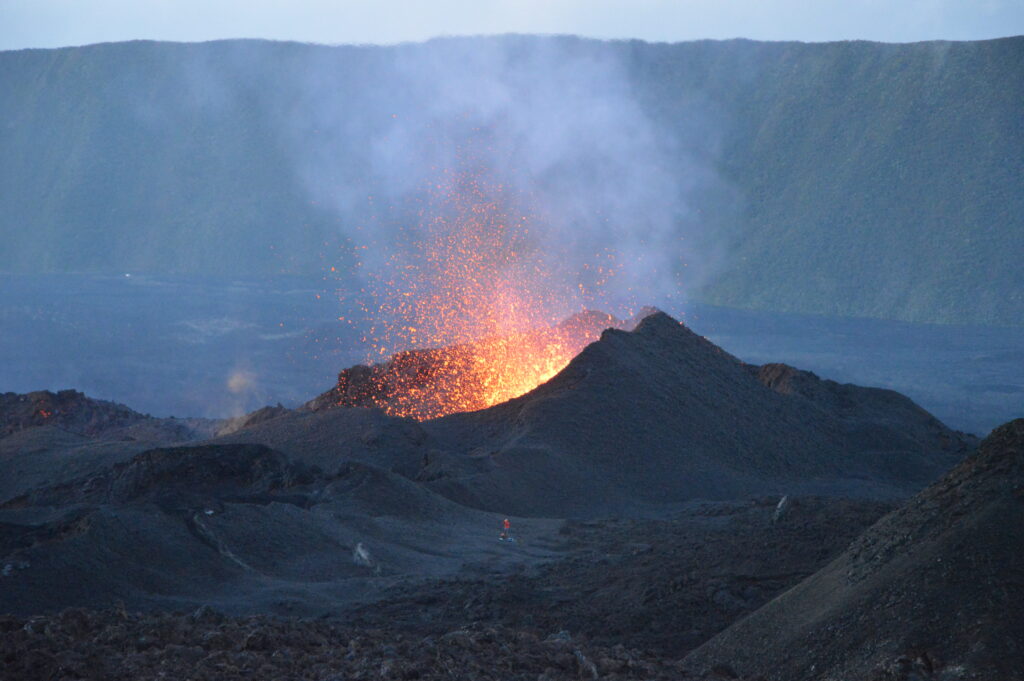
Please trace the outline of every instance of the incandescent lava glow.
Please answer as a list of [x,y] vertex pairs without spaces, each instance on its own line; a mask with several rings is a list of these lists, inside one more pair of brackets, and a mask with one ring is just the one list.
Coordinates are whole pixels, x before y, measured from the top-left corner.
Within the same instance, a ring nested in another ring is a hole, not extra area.
[[619,325],[610,315],[586,311],[558,324],[568,309],[581,310],[591,287],[599,287],[616,272],[613,257],[607,253],[589,272],[588,285],[566,286],[567,273],[559,270],[557,254],[540,250],[531,236],[531,216],[516,203],[502,184],[489,180],[484,172],[450,171],[421,199],[414,228],[403,230],[403,238],[368,291],[363,311],[374,321],[364,340],[371,349],[371,364],[342,371],[333,395],[338,406],[379,406],[390,414],[424,420],[459,412],[474,411],[520,396],[553,377],[606,327]]

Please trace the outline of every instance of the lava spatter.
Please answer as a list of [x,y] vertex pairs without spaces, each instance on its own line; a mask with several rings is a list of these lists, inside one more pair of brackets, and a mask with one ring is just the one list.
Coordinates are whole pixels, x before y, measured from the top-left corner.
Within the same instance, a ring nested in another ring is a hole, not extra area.
[[412,227],[405,228],[386,263],[373,278],[374,302],[362,304],[373,320],[363,341],[368,345],[370,367],[342,372],[337,389],[339,406],[358,404],[378,406],[393,415],[424,419],[485,408],[523,394],[554,376],[586,345],[598,338],[602,329],[619,324],[612,316],[590,313],[586,323],[558,323],[571,309],[582,310],[592,292],[614,275],[617,267],[611,255],[601,264],[586,264],[588,285],[564,283],[576,278],[559,269],[557,254],[544,251],[530,232],[535,219],[514,193],[482,171],[446,171],[424,196]]

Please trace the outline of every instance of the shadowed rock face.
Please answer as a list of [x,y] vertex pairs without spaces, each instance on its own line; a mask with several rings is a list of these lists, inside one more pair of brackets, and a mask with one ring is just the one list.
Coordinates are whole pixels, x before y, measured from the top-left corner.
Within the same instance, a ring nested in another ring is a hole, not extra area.
[[121,428],[149,420],[149,416],[138,413],[125,406],[111,402],[89,398],[74,390],[63,390],[56,393],[48,391],[39,391],[26,394],[0,393],[0,438],[28,428],[52,424],[70,432],[90,436],[96,436],[117,428]]
[[153,499],[190,496],[212,499],[234,495],[260,495],[311,482],[317,478],[317,471],[291,462],[283,455],[262,445],[243,444],[239,445],[212,445],[148,450],[135,456],[127,462],[116,465],[93,476],[53,487],[39,489],[8,502],[7,506],[57,506],[81,503],[113,503],[120,504],[149,501]]
[[598,341],[587,347],[557,376],[526,395],[480,412],[457,414],[422,424],[429,435],[452,451],[471,454],[447,463],[447,474],[433,478],[431,487],[464,503],[491,509],[507,508],[525,515],[587,515],[634,511],[643,506],[695,498],[733,498],[743,495],[792,492],[860,496],[905,496],[924,486],[961,458],[973,443],[946,427],[907,398],[891,391],[840,385],[791,368],[750,367],[665,314],[656,313],[644,318],[634,331],[606,330]]
[[700,670],[727,662],[740,673],[790,681],[805,679],[1019,679],[1024,658],[1024,617],[1024,561],[1024,418],[997,428],[981,445],[978,451],[941,479],[869,529],[831,564],[686,657],[687,665]]

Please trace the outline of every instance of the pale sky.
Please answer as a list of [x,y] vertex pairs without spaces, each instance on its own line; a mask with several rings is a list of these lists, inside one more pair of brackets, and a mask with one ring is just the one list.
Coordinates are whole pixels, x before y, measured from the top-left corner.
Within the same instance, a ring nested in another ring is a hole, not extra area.
[[34,47],[54,47],[136,39],[191,41],[245,37],[325,43],[391,43],[422,40],[443,35],[473,35],[503,33],[573,34],[603,38],[637,38],[650,41],[743,38],[766,40],[824,41],[854,39],[900,42],[938,39],[973,40],[1024,34],[1024,0],[376,0],[0,0],[0,50]]

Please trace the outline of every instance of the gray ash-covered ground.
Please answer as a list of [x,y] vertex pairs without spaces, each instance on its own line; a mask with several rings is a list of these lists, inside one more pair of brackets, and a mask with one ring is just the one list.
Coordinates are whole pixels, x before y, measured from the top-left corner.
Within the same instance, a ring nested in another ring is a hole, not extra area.
[[[71,609],[54,615],[0,618],[0,656],[9,679],[178,678],[184,669],[188,678],[347,679],[548,678],[668,679],[683,677],[682,655],[723,628],[818,569],[889,508],[889,504],[810,498],[793,500],[776,519],[777,498],[749,502],[698,505],[663,518],[567,522],[561,532],[566,541],[563,558],[504,573],[486,565],[467,566],[467,576],[405,583],[386,591],[378,602],[322,618],[266,617],[227,617],[206,607],[190,614],[136,613]],[[519,534],[516,543],[502,545],[509,552],[519,551],[532,537]]]
[[[288,410],[274,407],[221,427],[156,419],[87,433],[31,423],[0,442],[0,613],[1,678],[103,679],[108,678],[713,678],[818,679],[827,668],[835,679],[999,679],[992,671],[1019,668],[1024,657],[1003,632],[1021,629],[1006,617],[1022,609],[1021,426],[1010,424],[942,482],[919,492],[969,453],[975,444],[896,392],[840,385],[784,365],[748,366],[665,315],[650,315],[632,332],[608,330],[555,378],[527,395],[483,411],[419,423],[367,409]],[[511,516],[516,543],[497,541],[504,516]],[[80,400],[84,419],[94,404]]]
[[511,574],[484,574],[397,586],[379,601],[353,611],[351,619],[369,625],[423,633],[457,628],[471,622],[553,632],[566,630],[603,645],[621,644],[665,657],[680,656],[822,567],[891,507],[891,503],[810,498],[789,501],[776,521],[777,497],[742,503],[703,504],[663,519],[625,519],[566,522],[560,533],[567,539],[565,558]]

